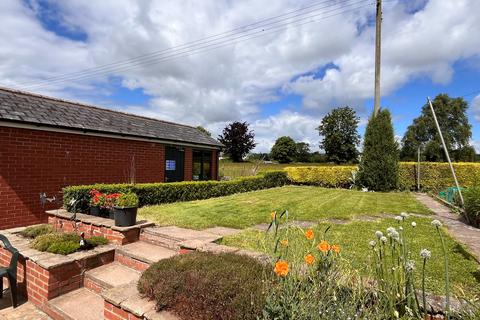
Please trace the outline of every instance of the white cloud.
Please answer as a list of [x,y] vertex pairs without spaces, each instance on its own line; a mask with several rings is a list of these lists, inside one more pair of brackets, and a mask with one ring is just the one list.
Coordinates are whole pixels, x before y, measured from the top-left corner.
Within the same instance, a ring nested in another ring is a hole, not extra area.
[[[374,31],[371,21],[374,5],[298,27],[289,26],[280,32],[203,53],[104,75],[76,82],[73,88],[61,83],[37,91],[64,97],[87,97],[93,103],[107,101],[111,89],[105,85],[107,76],[119,77],[123,86],[132,89],[141,88],[153,98],[145,105],[120,105],[115,108],[155,117],[208,127],[216,136],[228,121],[245,120],[251,123],[259,142],[258,150],[267,151],[278,136],[289,135],[317,147],[319,138],[315,129],[323,115],[335,106],[348,104],[357,109],[364,120],[363,101],[373,95]],[[68,29],[80,31],[87,35],[87,41],[73,41],[45,29],[37,18],[40,8],[36,0],[30,0],[31,7],[20,1],[6,0],[0,2],[0,78],[3,84],[9,86],[115,62],[189,42],[267,17],[276,16],[312,3],[308,0],[290,0],[265,2],[253,0],[237,1],[220,0],[153,1],[149,2],[126,0],[84,1],[78,0],[57,2],[59,24]],[[480,1],[476,0],[417,0],[385,3],[384,15],[382,89],[385,96],[416,77],[428,77],[439,83],[448,83],[452,77],[452,65],[455,60],[480,57],[480,37],[474,36],[480,32]],[[291,111],[281,111],[271,116],[262,116],[261,104],[278,98],[279,94],[293,93],[302,96],[303,105]],[[334,64],[321,78],[311,73]],[[480,101],[474,109],[476,119],[480,121]],[[342,3],[331,1],[338,8]]]

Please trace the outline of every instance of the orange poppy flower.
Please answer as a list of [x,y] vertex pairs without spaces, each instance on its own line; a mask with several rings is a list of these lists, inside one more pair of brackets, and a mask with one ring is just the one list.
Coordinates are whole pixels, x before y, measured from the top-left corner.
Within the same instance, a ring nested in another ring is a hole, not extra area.
[[335,244],[336,245],[332,245],[331,247],[331,251],[332,250],[337,253],[340,253],[341,249],[340,246]]
[[317,247],[318,249],[323,252],[326,252],[330,250],[330,245],[327,241],[323,240],[317,245]]
[[276,211],[272,211],[274,212],[271,212],[271,216],[272,220],[275,220],[276,216]]
[[289,271],[289,267],[288,262],[280,260],[275,264],[274,272],[281,277],[285,277],[287,276]]
[[314,234],[313,230],[309,229],[305,231],[305,235],[308,240],[313,240],[314,238]]
[[309,254],[305,256],[304,259],[306,263],[306,264],[311,265],[315,262],[315,257],[311,254]]
[[284,246],[288,246],[288,239],[283,239],[285,240],[280,240],[280,244]]

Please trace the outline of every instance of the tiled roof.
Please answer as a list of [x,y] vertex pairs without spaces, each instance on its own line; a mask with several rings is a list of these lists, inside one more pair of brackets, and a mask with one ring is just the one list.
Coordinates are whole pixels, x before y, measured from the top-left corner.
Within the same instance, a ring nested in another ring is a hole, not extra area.
[[0,88],[0,121],[8,121],[77,130],[145,138],[149,138],[219,147],[222,146],[218,141],[204,134],[194,127],[140,116],[101,108],[85,104],[63,100],[5,88]]

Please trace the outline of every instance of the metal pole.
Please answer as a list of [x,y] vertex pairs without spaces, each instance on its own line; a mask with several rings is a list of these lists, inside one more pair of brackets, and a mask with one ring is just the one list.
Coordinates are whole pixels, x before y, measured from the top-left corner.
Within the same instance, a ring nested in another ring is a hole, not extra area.
[[420,161],[421,157],[420,155],[421,149],[421,145],[418,146],[417,155],[418,156],[417,163],[417,191],[420,191]]
[[375,50],[375,78],[374,101],[374,116],[376,116],[380,109],[380,82],[381,60],[381,35],[382,13],[382,0],[377,0],[376,11],[376,27]]
[[443,146],[444,151],[446,156],[456,185],[460,198],[462,206],[463,207],[464,206],[464,202],[463,195],[462,195],[455,171],[452,164],[444,139],[435,113],[432,103],[429,97],[427,97],[428,102],[430,106],[437,129]]

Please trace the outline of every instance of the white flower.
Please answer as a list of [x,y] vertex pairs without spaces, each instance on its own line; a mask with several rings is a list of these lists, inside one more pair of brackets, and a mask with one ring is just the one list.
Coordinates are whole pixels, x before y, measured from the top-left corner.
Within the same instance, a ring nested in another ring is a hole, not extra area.
[[437,228],[441,227],[442,225],[442,223],[438,220],[434,219],[436,220],[434,220],[430,223]]
[[399,221],[397,222],[403,221],[404,218],[401,216],[395,216],[395,220]]
[[380,240],[382,243],[386,243],[388,241],[387,237],[383,236],[380,238]]
[[393,231],[392,231],[390,235],[392,238],[393,239],[396,241],[400,240],[399,239],[399,233],[395,230]]
[[416,222],[412,222],[411,224],[413,228],[414,226],[414,229],[417,225]]
[[395,310],[394,313],[394,317],[398,319],[399,317],[399,312]]
[[378,239],[380,239],[383,235],[384,234],[380,231],[376,231],[375,234]]
[[409,272],[413,271],[415,268],[415,261],[411,260],[408,260],[406,263],[406,271]]
[[404,219],[408,217],[408,214],[404,212],[402,212],[401,214],[400,212],[400,216]]
[[403,227],[401,225],[399,228],[400,231],[403,231]]
[[376,241],[373,240],[369,242],[369,244],[373,249],[376,245]]
[[391,227],[388,227],[387,230],[387,234],[389,235],[394,231],[396,231],[395,228]]
[[431,257],[431,253],[430,251],[426,249],[422,249],[420,253],[420,256],[424,259],[430,259]]

